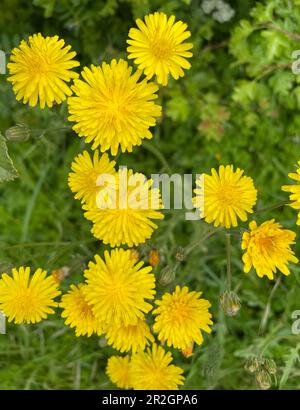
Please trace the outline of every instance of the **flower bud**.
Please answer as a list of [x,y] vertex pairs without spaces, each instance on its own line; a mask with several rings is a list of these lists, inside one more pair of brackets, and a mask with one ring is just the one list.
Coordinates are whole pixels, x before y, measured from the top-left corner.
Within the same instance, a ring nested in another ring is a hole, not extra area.
[[160,261],[160,256],[158,250],[154,249],[151,249],[149,255],[149,264],[153,267],[155,267],[159,265]]
[[182,350],[182,353],[184,357],[188,358],[192,356],[193,355],[193,351],[194,343],[190,343],[192,344],[186,349]]
[[103,348],[107,346],[107,341],[105,337],[106,336],[101,336],[99,339],[99,347]]
[[238,312],[240,310],[241,306],[240,300],[238,296],[235,292],[230,290],[226,290],[220,297],[220,302],[224,312],[227,316],[235,316]]
[[185,257],[185,255],[184,248],[180,247],[179,247],[176,252],[175,257],[176,261],[180,262],[184,261]]
[[271,374],[276,374],[277,370],[277,367],[275,361],[272,359],[263,359],[263,366],[268,373]]
[[175,278],[175,271],[171,266],[167,265],[166,267],[162,269],[161,274],[159,279],[159,283],[163,286],[165,286],[171,283]]
[[244,367],[248,372],[253,373],[258,370],[259,366],[260,366],[259,361],[256,357],[254,357],[247,359],[247,360]]
[[51,274],[54,280],[57,284],[59,284],[68,276],[70,272],[70,268],[66,266],[63,267],[52,271]]
[[263,390],[267,390],[272,386],[272,382],[271,377],[267,371],[265,370],[260,370],[256,375],[256,380],[260,389]]
[[5,131],[5,136],[8,141],[16,142],[20,142],[27,141],[30,137],[30,131],[29,127],[23,124],[18,124],[14,126]]
[[135,248],[134,248],[130,250],[130,259],[136,262],[139,260],[140,256],[139,251]]

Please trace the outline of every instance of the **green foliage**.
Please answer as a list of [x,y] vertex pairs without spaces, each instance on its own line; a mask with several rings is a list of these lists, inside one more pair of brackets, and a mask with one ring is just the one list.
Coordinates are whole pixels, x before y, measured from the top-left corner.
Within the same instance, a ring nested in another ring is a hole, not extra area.
[[[1,0],[0,46],[7,54],[31,33],[40,32],[46,35],[58,34],[77,51],[82,66],[126,56],[126,40],[129,28],[134,25],[134,19],[156,10],[173,13],[189,25],[194,45],[192,67],[183,78],[160,90],[160,100],[163,106],[163,117],[154,131],[154,139],[145,143],[131,154],[121,154],[117,164],[131,167],[148,175],[159,172],[178,173],[190,172],[201,173],[221,164],[232,163],[253,177],[259,192],[258,209],[286,200],[288,196],[281,191],[281,185],[288,183],[288,175],[299,159],[300,137],[300,76],[292,73],[292,52],[300,48],[300,1],[278,0],[230,2],[235,11],[234,17],[226,23],[220,23],[202,11],[200,0],[33,0]],[[62,283],[63,291],[73,282],[82,281],[82,271],[96,252],[102,253],[104,247],[92,238],[89,222],[85,220],[67,185],[68,174],[73,157],[84,148],[83,142],[73,133],[67,121],[66,105],[44,110],[30,108],[17,102],[4,75],[0,75],[0,130],[3,134],[10,127],[23,123],[30,128],[30,140],[22,142],[9,142],[9,152],[20,177],[14,181],[0,184],[0,271],[24,264],[43,267],[50,271],[65,266],[70,267],[70,276]],[[159,295],[179,283],[203,291],[205,298],[211,301],[215,325],[213,332],[188,360],[177,353],[174,361],[185,369],[186,379],[185,388],[196,389],[208,388],[251,389],[257,388],[254,378],[244,370],[244,363],[249,357],[262,355],[276,360],[279,388],[299,389],[299,337],[291,332],[291,313],[299,308],[299,267],[293,267],[291,276],[283,278],[271,301],[264,330],[259,332],[273,284],[266,279],[260,279],[252,272],[246,275],[242,271],[239,230],[232,239],[233,286],[241,301],[242,307],[236,317],[225,317],[219,303],[219,296],[224,290],[226,263],[224,231],[219,232],[190,253],[176,271],[175,281],[165,286],[159,285]],[[8,326],[8,334],[0,337],[0,389],[83,388],[95,389],[112,388],[104,373],[106,359],[114,350],[100,347],[98,337],[76,338],[73,331],[64,326],[58,314],[39,326]],[[208,228],[203,222],[184,220],[184,210],[166,211],[166,217],[153,237],[140,251],[146,261],[151,245],[160,250],[162,262],[155,270],[158,279],[165,265],[173,266],[178,247],[191,245],[200,239]],[[259,221],[275,217],[286,227],[295,230],[296,211],[286,207],[253,215]],[[17,174],[7,154],[6,143],[1,136],[0,179]]]

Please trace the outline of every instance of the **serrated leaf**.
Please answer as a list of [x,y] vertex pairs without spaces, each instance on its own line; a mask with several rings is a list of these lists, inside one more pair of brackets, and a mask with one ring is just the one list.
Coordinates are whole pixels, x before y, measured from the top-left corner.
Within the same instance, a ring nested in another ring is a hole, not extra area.
[[4,136],[0,133],[0,182],[4,182],[11,181],[18,177],[18,173],[14,166],[14,165],[9,155],[8,150]]

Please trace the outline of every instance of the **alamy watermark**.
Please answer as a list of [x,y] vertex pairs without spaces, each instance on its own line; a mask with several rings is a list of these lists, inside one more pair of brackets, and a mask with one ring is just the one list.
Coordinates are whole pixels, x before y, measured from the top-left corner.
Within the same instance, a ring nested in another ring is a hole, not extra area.
[[6,74],[6,55],[4,51],[2,50],[0,50],[0,74]]
[[6,318],[3,312],[0,311],[0,335],[2,335],[6,334]]
[[[200,220],[200,211],[203,211],[204,203],[204,194],[193,195],[194,181],[193,174],[174,174],[170,175],[166,174],[151,174],[151,178],[148,181],[143,174],[129,172],[126,166],[120,168],[118,175],[108,174],[102,174],[98,176],[96,184],[99,188],[96,200],[96,206],[100,209],[132,209],[137,210],[141,209],[148,210],[150,209],[155,210],[159,209],[162,202],[164,210],[175,209],[185,209],[185,220]],[[204,186],[204,174],[197,174],[196,179],[201,188],[201,192],[203,192]]]
[[291,328],[293,334],[295,335],[299,335],[300,333],[300,310],[296,310],[292,312],[291,318],[295,320],[294,321]]

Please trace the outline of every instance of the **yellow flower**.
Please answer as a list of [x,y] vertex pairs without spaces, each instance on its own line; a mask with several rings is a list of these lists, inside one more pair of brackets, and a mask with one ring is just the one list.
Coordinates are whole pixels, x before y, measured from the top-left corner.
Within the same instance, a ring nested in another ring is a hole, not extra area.
[[122,357],[120,356],[111,356],[108,360],[106,369],[106,373],[110,379],[118,388],[123,389],[131,389],[130,372],[130,360],[129,356]]
[[39,33],[29,37],[28,43],[23,40],[18,48],[13,48],[10,62],[7,66],[11,76],[7,78],[13,85],[13,90],[16,95],[17,101],[22,100],[32,106],[39,104],[42,109],[46,106],[52,107],[54,102],[59,104],[72,94],[71,90],[66,83],[79,76],[71,69],[80,65],[78,62],[73,60],[76,54],[74,51],[70,51],[71,46],[65,46],[65,42],[57,36],[49,37],[44,37]]
[[143,138],[152,139],[152,134],[148,128],[156,124],[156,118],[161,115],[161,106],[155,104],[153,100],[157,98],[156,92],[159,86],[144,79],[140,81],[141,72],[137,71],[132,75],[132,68],[121,58],[119,61],[113,60],[108,64],[104,62],[101,67],[91,66],[91,69],[85,67],[82,73],[83,80],[79,79],[75,80],[72,89],[76,95],[68,98],[69,114],[69,120],[77,123],[72,127],[80,137],[84,136],[86,143],[93,142],[92,148],[94,149],[100,146],[102,152],[111,150],[112,155],[116,155],[120,144],[123,153],[127,151],[131,152],[134,145],[141,145]]
[[98,200],[96,205],[87,204],[82,207],[86,211],[84,215],[87,219],[93,222],[92,233],[97,239],[102,240],[104,244],[108,244],[112,247],[118,246],[126,244],[130,247],[136,246],[144,242],[150,238],[157,225],[151,220],[163,219],[164,215],[158,210],[162,208],[159,188],[152,188],[153,180],[147,180],[143,174],[137,173],[133,174],[132,170],[122,169],[118,173],[117,180],[114,191],[111,187],[107,189],[108,201],[102,204]]
[[225,166],[221,165],[218,172],[214,169],[211,170],[211,175],[204,174],[195,182],[198,187],[194,191],[197,196],[193,198],[194,206],[199,209],[201,218],[205,218],[205,222],[212,223],[213,221],[215,227],[222,226],[228,228],[238,226],[238,218],[245,222],[248,218],[247,213],[253,213],[253,206],[255,205],[257,197],[257,191],[254,186],[252,178],[243,175],[244,171],[238,168],[235,172],[232,165]]
[[152,267],[143,267],[143,262],[136,263],[132,260],[130,250],[116,249],[109,252],[105,251],[104,256],[104,260],[98,255],[95,256],[96,263],[90,262],[88,268],[84,273],[88,284],[85,290],[86,301],[93,305],[93,312],[98,319],[112,325],[136,325],[139,319],[144,319],[144,313],[148,313],[152,308],[151,304],[144,299],[153,299],[155,294],[155,278],[151,271]]
[[64,318],[66,318],[65,324],[70,326],[71,328],[75,328],[75,333],[77,337],[86,335],[89,337],[94,333],[101,335],[103,332],[103,324],[98,320],[95,317],[92,310],[92,306],[88,304],[84,295],[84,288],[88,285],[82,284],[77,285],[71,285],[68,293],[64,294],[61,300],[60,307],[64,309],[61,315]]
[[289,230],[283,229],[281,225],[273,220],[266,221],[257,227],[257,222],[253,221],[249,224],[250,231],[243,234],[242,241],[242,249],[247,251],[243,254],[244,272],[248,273],[253,265],[254,268],[258,276],[262,278],[265,274],[270,279],[274,279],[274,274],[277,270],[277,269],[285,275],[291,274],[287,265],[290,262],[297,263],[298,259],[295,257],[290,245],[294,244],[296,234]]
[[[289,204],[293,209],[300,210],[300,159],[298,162],[299,168],[297,168],[296,173],[290,173],[288,174],[289,178],[290,178],[296,181],[297,183],[293,185],[286,185],[282,186],[282,190],[288,192],[292,193],[289,197],[290,201],[292,201],[293,202]],[[297,225],[300,225],[300,212],[298,212]]]
[[176,286],[175,291],[171,294],[166,292],[161,299],[154,302],[158,306],[152,313],[156,315],[153,330],[158,333],[158,339],[163,342],[166,342],[168,347],[172,346],[178,349],[184,350],[189,350],[193,343],[202,344],[203,340],[201,330],[210,333],[211,331],[209,325],[212,325],[211,315],[208,310],[211,305],[207,300],[200,298],[202,292],[189,291],[188,287],[184,287]]
[[12,277],[3,272],[0,282],[0,309],[8,319],[9,322],[13,321],[17,324],[28,323],[37,323],[46,318],[48,314],[54,314],[52,307],[59,305],[53,299],[62,293],[58,290],[58,286],[50,275],[48,277],[46,272],[39,268],[31,276],[29,267],[12,268]]
[[73,172],[69,173],[68,182],[72,192],[76,193],[75,199],[79,199],[83,203],[87,202],[93,205],[96,205],[97,196],[102,187],[97,184],[99,176],[106,174],[115,174],[115,161],[110,161],[107,154],[100,155],[98,150],[96,150],[92,159],[90,154],[86,151],[78,155],[74,160],[71,166]]
[[181,368],[171,364],[173,358],[170,352],[167,352],[160,346],[153,344],[152,348],[148,348],[146,352],[140,352],[133,355],[131,361],[131,381],[132,385],[135,390],[177,390],[184,382],[183,370]]
[[131,28],[129,32],[128,46],[127,50],[129,54],[127,58],[133,59],[139,69],[143,70],[148,79],[156,75],[158,84],[167,85],[169,73],[176,80],[184,75],[183,69],[189,69],[192,65],[185,59],[192,57],[193,54],[188,50],[192,49],[193,44],[183,42],[192,35],[187,29],[187,25],[181,21],[175,22],[175,16],[166,17],[168,16],[160,11],[153,14],[147,15],[144,20],[138,19],[136,21],[138,28]]
[[133,353],[144,350],[149,341],[154,343],[154,338],[151,333],[150,329],[145,320],[139,319],[135,325],[130,325],[126,326],[122,325],[117,326],[113,324],[109,324],[105,329],[105,334],[107,341],[107,343],[122,353],[132,350]]

